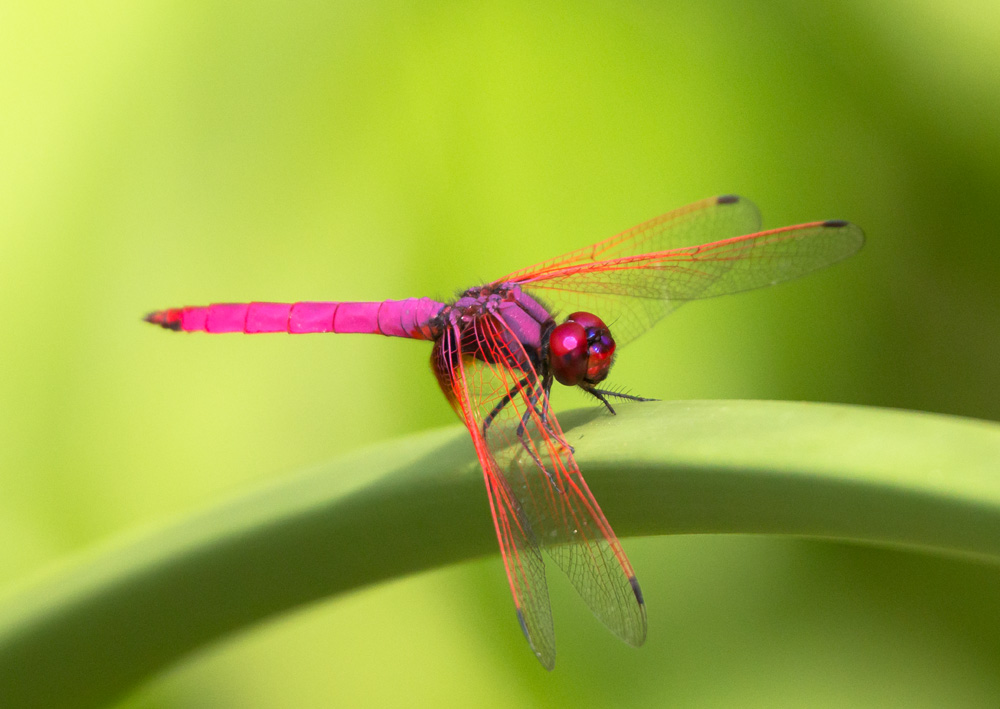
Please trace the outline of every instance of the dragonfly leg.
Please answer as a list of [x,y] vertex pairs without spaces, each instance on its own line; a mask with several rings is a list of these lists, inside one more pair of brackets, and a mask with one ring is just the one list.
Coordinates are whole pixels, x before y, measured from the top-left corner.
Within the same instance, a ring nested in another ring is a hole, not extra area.
[[[565,492],[552,471],[544,465],[538,453],[530,444],[530,439],[524,435],[532,412],[529,408],[522,416],[517,431],[517,435],[522,445],[545,475],[555,490],[560,493]],[[531,407],[539,420],[539,424],[552,438],[556,446],[568,450],[572,455],[576,450],[568,443],[562,435],[557,433],[552,427],[547,416],[547,410],[539,410],[537,404],[544,388],[535,388],[527,397]]]
[[[552,434],[546,413],[539,410],[537,406],[538,397],[537,389],[529,386],[528,378],[526,377],[519,381],[517,387],[518,391],[526,389],[529,391],[527,398],[532,408],[542,421],[547,431]],[[485,418],[483,424],[483,431],[484,437],[490,426],[499,414],[511,401],[515,395],[513,390],[505,394]],[[516,432],[519,438],[523,438],[528,419],[532,412],[527,410],[522,417]]]
[[[550,409],[547,406],[544,410],[539,411],[536,405],[538,398],[536,395],[532,401],[532,404],[538,414],[542,424],[546,431],[555,438],[562,438],[561,443],[569,450],[571,454],[575,454],[575,448],[565,441],[564,437],[558,436],[550,423],[549,416]],[[547,373],[544,377],[542,387],[546,396],[546,401],[548,401],[551,394],[552,385],[554,380],[551,373]]]
[[617,414],[609,402],[606,397],[611,397],[631,401],[643,402],[656,401],[656,399],[641,397],[616,391],[599,389],[592,387],[582,387],[587,392],[599,400],[608,410],[612,415]]
[[[528,423],[533,413],[538,416],[542,426],[549,434],[554,436],[554,432],[548,421],[547,412],[538,408],[538,402],[545,387],[531,386],[528,376],[518,381],[517,388],[507,392],[484,419],[483,424],[483,434],[485,438],[490,427],[504,408],[511,403],[517,392],[527,392],[525,397],[529,406],[521,416],[515,433],[520,444],[536,464],[554,485],[550,470],[547,469],[537,451],[533,448],[529,437],[525,435]],[[570,452],[574,451],[570,445]]]
[[[542,385],[542,389],[545,394],[546,400],[549,400],[553,379],[551,372],[547,372],[544,376]],[[552,434],[552,429],[549,422],[548,414],[548,410],[544,410],[538,413],[547,430]]]
[[[554,486],[556,482],[550,470],[546,467],[539,454],[532,445],[530,437],[526,435],[527,426],[532,414],[537,415],[543,426],[550,434],[554,435],[545,416],[545,412],[539,410],[537,405],[543,388],[535,386],[531,386],[527,377],[519,382],[518,391],[527,391],[525,398],[528,403],[528,407],[520,418],[515,434],[522,447]],[[510,391],[502,399],[487,418],[484,427],[493,421],[503,407],[510,403],[514,395]]]
[[507,392],[484,419],[483,426],[483,434],[485,438],[489,428],[500,413],[513,399],[516,391],[528,391],[526,398],[531,406],[521,417],[516,433],[517,439],[539,467],[548,475],[549,474],[537,453],[531,446],[525,435],[527,422],[533,411],[540,417],[546,429],[551,433],[551,429],[543,412],[538,412],[537,403],[539,396],[537,388],[530,386],[529,378],[525,377],[518,382],[517,388]]
[[605,397],[603,392],[595,389],[591,389],[587,388],[585,390],[600,401],[607,409],[612,415],[617,415],[614,409]]
[[527,424],[532,412],[538,416],[542,424],[548,433],[554,434],[548,422],[547,416],[545,410],[539,410],[537,405],[540,389],[534,388],[529,391],[527,398],[530,408],[522,416],[517,431],[518,437],[522,437],[525,431]]
[[642,402],[659,401],[656,399],[637,396],[623,392],[611,390],[593,389],[593,391],[607,396],[630,401]]
[[483,435],[486,436],[489,427],[502,410],[508,405],[514,396],[514,392],[527,387],[528,383],[528,378],[526,377],[518,382],[517,389],[508,391],[501,399],[485,418],[483,424]]
[[537,387],[531,387],[526,398],[529,406],[521,417],[516,432],[519,441],[525,450],[554,486],[555,481],[538,454],[531,444],[530,438],[525,435],[528,422],[533,413],[538,416],[545,428],[551,433],[543,413],[538,410],[537,405],[541,390]]
[[[535,388],[527,398],[535,414],[538,416],[542,426],[551,436],[556,437],[556,433],[550,423],[547,409],[539,409],[537,405],[540,397],[540,391],[545,391],[547,396],[551,387],[551,382],[547,388],[543,385],[542,389]],[[519,436],[523,435],[525,429],[531,412],[527,410],[522,417],[517,432]],[[573,451],[571,445],[569,450]]]

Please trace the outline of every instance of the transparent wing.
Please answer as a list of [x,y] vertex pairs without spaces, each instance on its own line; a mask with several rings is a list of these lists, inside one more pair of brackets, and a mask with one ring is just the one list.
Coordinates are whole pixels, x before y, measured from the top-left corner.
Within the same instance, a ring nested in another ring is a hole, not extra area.
[[[605,260],[562,262],[512,274],[506,282],[517,283],[552,309],[564,315],[577,310],[593,312],[607,322],[619,345],[630,342],[684,302],[754,289],[797,278],[835,263],[856,253],[864,243],[864,233],[855,225],[841,220],[805,224],[727,238],[717,241],[660,251]],[[695,211],[683,233],[694,240],[709,235],[716,219],[698,216],[718,213],[722,206]],[[653,221],[636,229],[660,228]]]
[[761,221],[759,210],[750,200],[733,195],[726,195],[706,199],[671,211],[604,240],[508,275],[497,282],[519,281],[524,277],[561,269],[576,265],[616,259],[653,252],[665,251],[756,232],[760,229]]
[[[481,412],[483,399],[498,400],[507,393],[498,389],[500,382],[484,382],[473,365],[470,355],[461,349],[462,338],[457,329],[447,329],[435,348],[432,357],[432,366],[442,389],[469,429],[483,473],[491,511],[503,561],[520,626],[534,653],[547,669],[553,669],[555,660],[555,639],[543,559],[538,541],[519,501],[484,438]],[[485,383],[490,389],[481,391]]]
[[559,565],[596,616],[619,637],[633,645],[641,645],[646,635],[646,614],[641,592],[627,557],[582,476],[527,354],[502,322],[488,315],[476,319],[462,339],[460,363],[460,377],[452,377],[464,402],[464,417],[477,445],[477,450],[490,484],[514,498],[506,503],[508,510],[517,510],[516,519],[526,526],[509,531],[497,521],[501,547],[515,550],[504,559],[526,636],[544,665],[555,659],[551,620],[546,594],[544,605],[537,597],[518,597],[527,589],[539,589],[544,583],[544,574],[522,560],[535,557],[539,543]]

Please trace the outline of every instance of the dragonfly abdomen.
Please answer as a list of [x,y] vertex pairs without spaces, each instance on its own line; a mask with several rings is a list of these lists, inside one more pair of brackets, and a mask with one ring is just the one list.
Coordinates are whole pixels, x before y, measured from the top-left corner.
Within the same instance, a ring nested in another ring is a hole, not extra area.
[[146,316],[146,321],[168,329],[190,332],[225,333],[235,332],[248,334],[282,332],[295,334],[318,333],[361,333],[420,339],[434,339],[436,333],[430,323],[445,305],[428,298],[411,298],[403,300],[387,300],[379,302],[311,302],[283,303],[262,302],[217,304],[170,309],[154,312]]

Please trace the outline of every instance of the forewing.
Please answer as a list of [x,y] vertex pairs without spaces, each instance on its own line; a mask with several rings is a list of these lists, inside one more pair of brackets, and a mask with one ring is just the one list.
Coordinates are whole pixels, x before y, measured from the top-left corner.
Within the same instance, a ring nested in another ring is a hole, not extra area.
[[675,308],[688,301],[744,291],[788,281],[826,267],[856,253],[864,243],[863,232],[855,225],[838,220],[805,224],[727,238],[714,242],[606,260],[580,262],[521,274],[513,281],[563,315],[578,310],[593,312],[607,322],[619,345],[630,342]]
[[[518,498],[511,489],[484,437],[480,410],[484,399],[495,399],[503,395],[495,386],[495,382],[484,381],[468,356],[460,350],[461,338],[456,329],[447,329],[433,352],[432,365],[442,388],[470,432],[482,470],[500,550],[521,629],[539,660],[547,669],[553,669],[555,660],[555,639],[544,566],[539,544]],[[484,385],[495,387],[483,392]]]
[[733,195],[708,198],[666,213],[621,233],[591,245],[507,275],[496,282],[519,282],[526,277],[539,275],[577,265],[623,258],[653,252],[665,251],[756,232],[760,229],[761,221],[759,210],[750,200]]
[[469,410],[487,450],[486,457],[505,480],[502,487],[513,495],[530,529],[529,537],[538,540],[563,570],[596,616],[619,637],[633,645],[640,645],[646,637],[646,615],[641,593],[631,566],[617,538],[583,478],[535,371],[523,348],[501,320],[488,316],[475,320],[472,337],[466,337],[472,359],[464,361],[463,368],[469,399]]

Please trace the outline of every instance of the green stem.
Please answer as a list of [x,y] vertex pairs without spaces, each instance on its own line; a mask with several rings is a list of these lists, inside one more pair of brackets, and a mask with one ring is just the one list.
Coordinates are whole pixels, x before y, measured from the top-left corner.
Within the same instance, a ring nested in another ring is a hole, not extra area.
[[[170,529],[90,558],[72,571],[7,602],[0,613],[0,694],[6,707],[95,707],[108,703],[192,650],[282,611],[355,588],[497,551],[480,475],[465,431],[455,427],[385,443],[195,516]],[[568,412],[560,416],[587,479],[618,532],[624,536],[687,533],[785,534],[927,548],[1000,560],[1000,425],[937,415],[846,406],[780,402],[669,402],[624,406],[616,418],[596,410]]]

